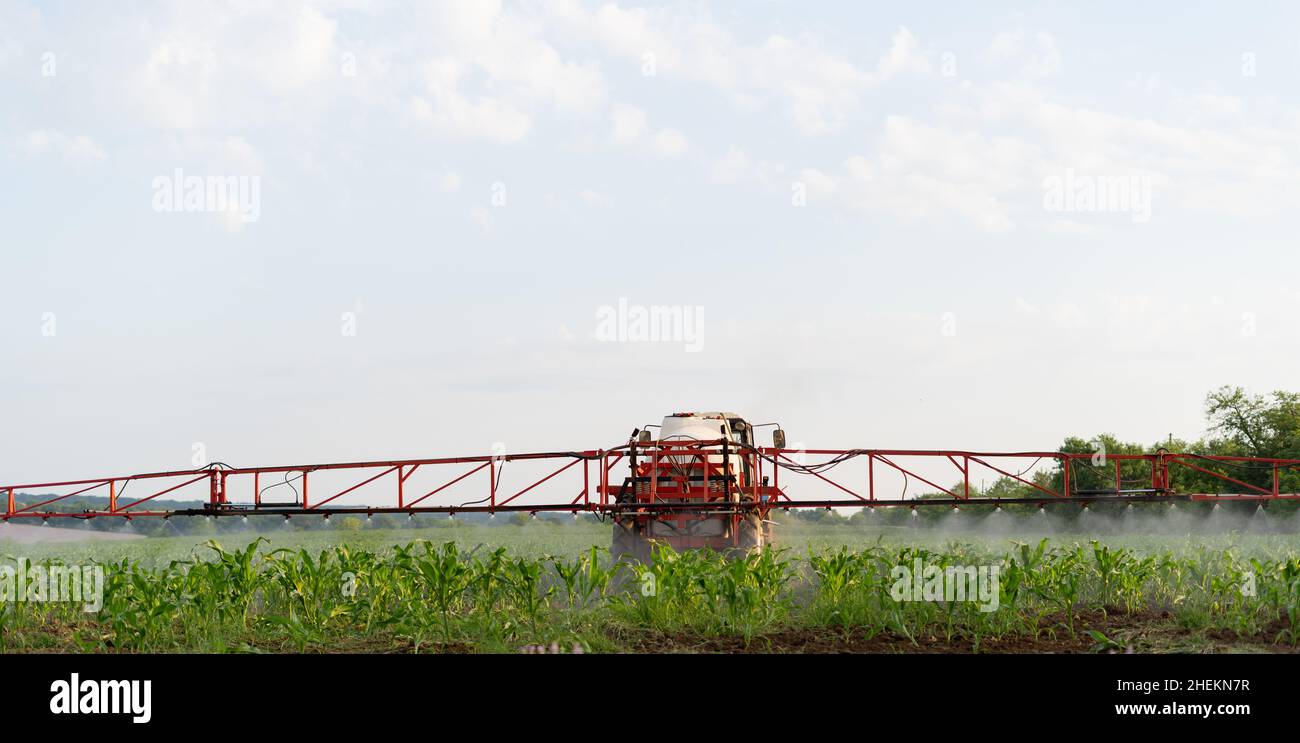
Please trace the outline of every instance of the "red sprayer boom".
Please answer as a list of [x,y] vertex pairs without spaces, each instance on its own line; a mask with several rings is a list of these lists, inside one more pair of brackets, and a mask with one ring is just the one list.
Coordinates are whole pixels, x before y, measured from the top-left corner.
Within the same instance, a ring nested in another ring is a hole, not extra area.
[[[655,539],[680,547],[760,547],[770,539],[768,514],[774,508],[902,507],[984,505],[1198,500],[1263,501],[1299,498],[1300,494],[1282,490],[1283,476],[1300,466],[1300,460],[1192,455],[1168,452],[1098,456],[1084,453],[858,449],[787,449],[779,427],[771,447],[756,446],[748,439],[754,429],[730,414],[688,413],[668,417],[658,440],[638,430],[627,443],[605,449],[538,453],[241,468],[218,464],[198,469],[0,486],[6,502],[2,520],[67,518],[278,515],[283,516],[401,513],[587,512],[614,520],[616,551],[641,551],[644,540]],[[1018,486],[1015,497],[986,497],[971,486],[973,477],[1002,479]],[[84,495],[107,495],[107,507],[75,511],[56,504]],[[502,471],[526,466],[536,470],[522,487],[503,488]],[[198,508],[151,509],[150,503],[164,496],[202,500]],[[716,439],[665,431],[705,424],[720,435]],[[1215,484],[1215,492],[1183,492],[1174,484],[1182,481]],[[1030,472],[1051,466],[1056,477],[1034,477]],[[960,484],[944,487],[936,481],[955,475]],[[914,482],[926,486],[927,496],[916,498]],[[274,488],[276,499],[263,497]]]

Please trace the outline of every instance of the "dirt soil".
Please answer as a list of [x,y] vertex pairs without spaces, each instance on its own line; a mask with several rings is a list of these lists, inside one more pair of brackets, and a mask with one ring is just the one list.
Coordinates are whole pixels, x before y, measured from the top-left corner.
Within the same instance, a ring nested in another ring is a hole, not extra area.
[[[1278,628],[1269,628],[1259,636],[1243,638],[1224,630],[1196,631],[1179,626],[1168,612],[1123,613],[1077,612],[1073,637],[1067,628],[1064,615],[1045,618],[1038,638],[1020,635],[974,638],[927,634],[911,639],[888,631],[870,635],[865,628],[834,629],[826,628],[790,628],[751,637],[706,637],[682,633],[640,632],[625,630],[614,640],[635,653],[794,653],[1025,654],[1056,653],[1296,653],[1300,648],[1274,642]],[[1105,641],[1093,637],[1091,629],[1105,634]]]

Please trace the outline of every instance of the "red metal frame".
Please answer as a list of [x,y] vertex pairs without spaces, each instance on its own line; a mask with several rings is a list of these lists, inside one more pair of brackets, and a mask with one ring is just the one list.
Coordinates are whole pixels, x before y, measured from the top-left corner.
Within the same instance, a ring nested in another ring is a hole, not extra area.
[[[635,524],[636,532],[643,534],[652,521],[670,525],[677,531],[665,540],[679,548],[735,546],[739,541],[739,523],[750,513],[765,518],[779,496],[779,489],[768,485],[762,475],[764,458],[760,450],[717,439],[711,442],[689,441],[655,442],[629,444],[626,452],[631,461],[630,474],[617,489],[606,481],[601,488],[601,508],[610,513],[626,528]],[[703,518],[726,520],[726,528],[716,535],[682,534],[681,530],[690,521],[698,521]],[[622,458],[622,450],[604,453],[606,461]],[[602,468],[607,472],[612,465]]]
[[[826,449],[797,450],[741,446],[719,440],[710,442],[638,442],[597,450],[244,468],[216,467],[77,480],[0,485],[6,496],[3,520],[28,518],[163,517],[182,515],[329,515],[336,514],[584,511],[623,517],[680,519],[700,514],[728,514],[736,520],[745,509],[863,507],[1022,503],[1181,499],[1186,500],[1259,501],[1300,498],[1300,493],[1280,491],[1281,472],[1300,467],[1300,460],[1212,456],[1171,453],[1107,455],[1115,467],[1113,490],[1073,492],[1071,472],[1095,455],[1054,452],[981,452],[944,450]],[[1009,499],[971,498],[972,465],[1034,488],[1034,497]],[[877,498],[877,462],[946,496],[939,498]],[[518,499],[580,464],[581,482],[575,496],[544,503],[524,503]],[[500,475],[505,462],[545,462],[548,472],[505,498],[499,498]],[[138,506],[207,479],[207,501],[201,509],[151,510]],[[357,483],[313,502],[308,499],[309,473],[358,470],[363,477]],[[263,501],[262,474],[301,478],[300,502],[275,504]],[[1181,466],[1236,490],[1220,493],[1180,493],[1171,488],[1171,473]],[[394,501],[376,504],[332,505],[340,498],[392,475]],[[431,498],[486,470],[487,494],[481,501],[451,503]],[[810,477],[844,495],[827,499],[796,498],[781,483],[783,469],[787,479],[794,475]],[[408,481],[418,470],[471,466],[411,500],[406,492]],[[611,483],[611,470],[626,458],[637,463],[635,475],[650,483],[648,492],[619,501],[627,482]],[[72,512],[47,510],[47,506],[103,488],[109,493],[109,509]],[[919,473],[913,461],[950,463],[961,477],[961,486],[954,492]],[[826,474],[825,463],[838,459],[837,468],[862,457],[866,460],[866,478],[855,486]],[[1060,492],[1024,477],[1039,461],[1056,462],[1065,474]],[[1263,468],[1271,473],[1271,487],[1262,487],[1209,468],[1215,465]],[[1127,488],[1122,466],[1129,462],[1147,462],[1150,474],[1140,488]],[[714,460],[720,455],[747,463],[751,474],[746,484],[724,474],[728,468]],[[59,488],[77,489],[19,508],[15,495]],[[152,482],[161,489],[123,504],[118,500],[128,485]],[[231,501],[232,485],[251,484],[251,501]],[[1019,473],[989,460],[1033,461]],[[802,464],[791,457],[827,457],[821,464]],[[694,486],[682,470],[689,469],[703,482]],[[590,467],[599,466],[594,491]],[[723,483],[724,496],[718,497],[718,483]]]

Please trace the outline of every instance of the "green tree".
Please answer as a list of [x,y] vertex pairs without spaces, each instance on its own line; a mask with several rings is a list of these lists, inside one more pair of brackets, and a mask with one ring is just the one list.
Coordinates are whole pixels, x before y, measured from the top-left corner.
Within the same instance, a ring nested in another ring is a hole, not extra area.
[[1224,386],[1210,393],[1206,400],[1206,412],[1211,432],[1222,436],[1252,456],[1272,458],[1300,459],[1300,394],[1277,390],[1267,395],[1249,395],[1242,388]]

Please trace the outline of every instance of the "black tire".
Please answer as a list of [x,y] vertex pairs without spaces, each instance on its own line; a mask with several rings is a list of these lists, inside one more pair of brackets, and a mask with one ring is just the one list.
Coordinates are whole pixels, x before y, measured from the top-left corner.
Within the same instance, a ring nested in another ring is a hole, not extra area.
[[737,527],[738,531],[734,551],[741,555],[748,554],[753,551],[765,547],[768,530],[758,514],[748,514],[742,518]]
[[611,558],[615,561],[622,559],[648,563],[651,556],[650,544],[642,535],[635,522],[630,522],[626,525],[615,522],[613,526],[613,533],[611,551]]

